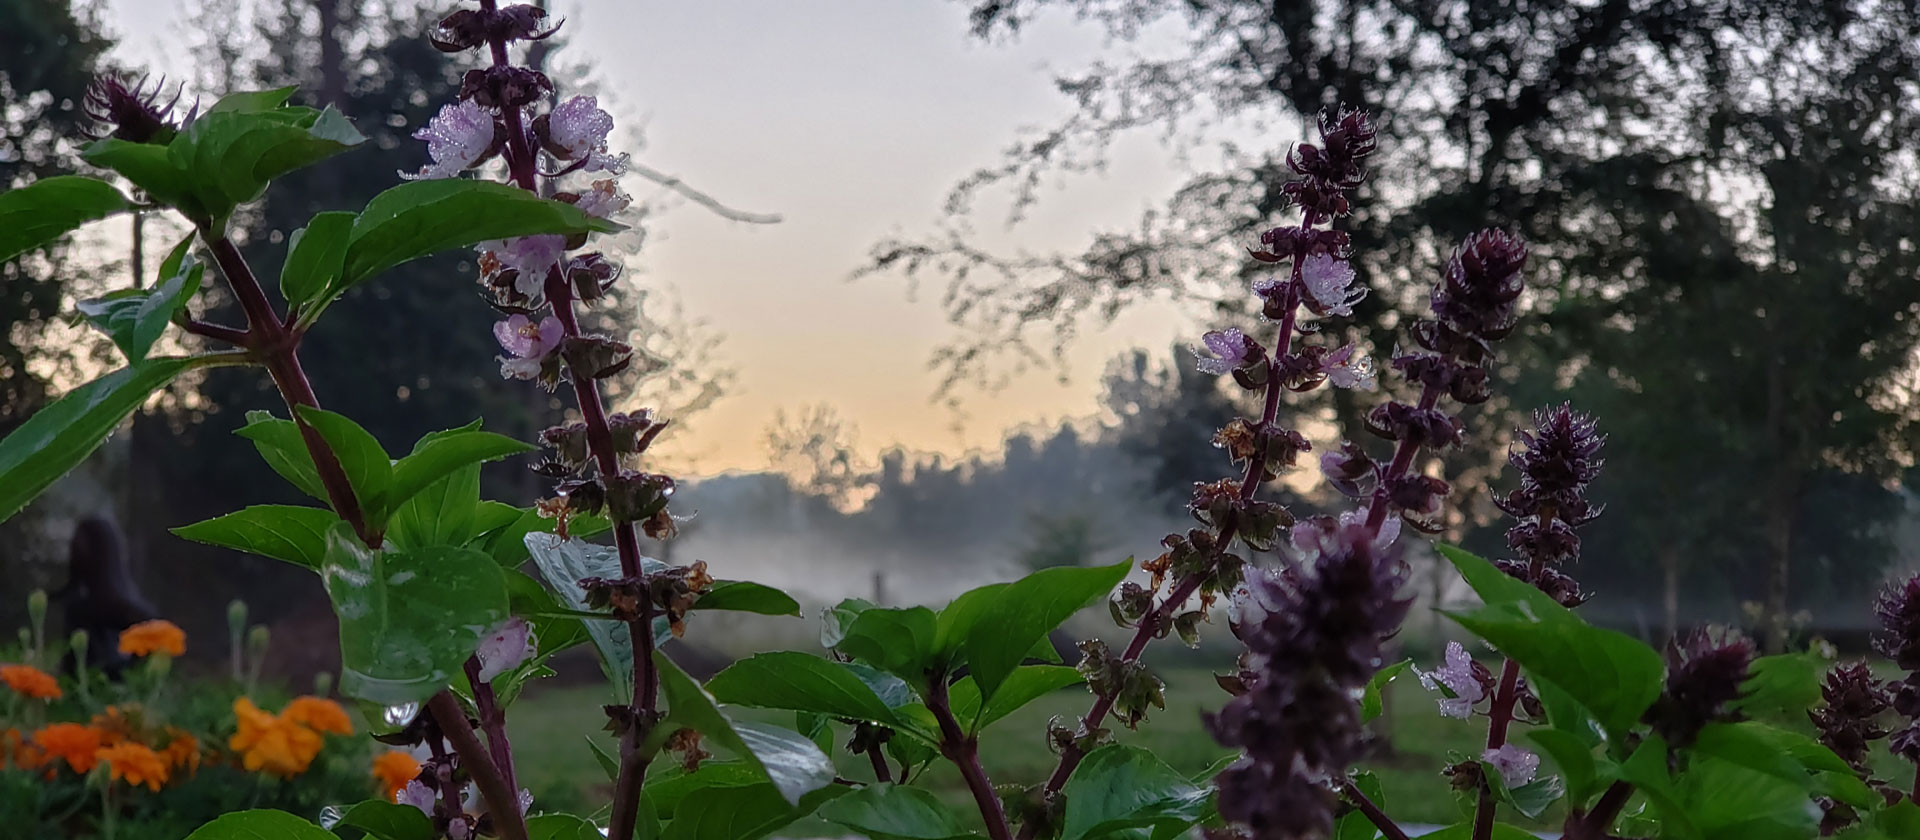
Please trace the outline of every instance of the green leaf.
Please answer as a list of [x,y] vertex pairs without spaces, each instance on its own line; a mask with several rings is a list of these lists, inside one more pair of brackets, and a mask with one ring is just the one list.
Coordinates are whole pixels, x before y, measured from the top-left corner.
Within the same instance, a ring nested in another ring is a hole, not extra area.
[[1438,548],[1450,560],[1487,605],[1471,612],[1448,612],[1450,617],[1521,665],[1536,682],[1550,682],[1588,710],[1617,742],[1637,723],[1659,693],[1665,669],[1659,653],[1639,641],[1618,632],[1593,627],[1537,589],[1507,575],[1480,558],[1444,544]]
[[301,506],[262,505],[248,507],[234,513],[169,530],[177,536],[202,543],[219,546],[288,562],[318,572],[322,566],[326,549],[326,534],[341,519],[329,510]]
[[1361,723],[1370,722],[1381,715],[1384,709],[1383,692],[1386,686],[1394,679],[1406,671],[1412,664],[1411,660],[1404,660],[1381,669],[1366,684],[1361,700]]
[[605,773],[610,783],[618,781],[619,761],[609,752],[605,746],[589,735],[586,739],[590,750]]
[[134,409],[184,371],[202,363],[202,358],[162,358],[149,360],[113,372],[81,386],[44,407],[0,441],[0,522],[10,518],[58,479],[86,459]]
[[1890,838],[1913,838],[1920,837],[1920,804],[1916,804],[1912,799],[1907,799],[1889,806],[1875,816],[1873,825]]
[[435,545],[403,551],[366,548],[344,522],[329,530],[322,578],[340,621],[341,691],[350,696],[389,706],[424,701],[445,686],[479,645],[486,632],[508,618],[508,596],[502,571],[477,550]]
[[971,731],[980,731],[1034,700],[1056,691],[1084,682],[1084,677],[1074,666],[1030,665],[1018,668],[1004,681],[1001,688],[983,709],[978,686],[970,676],[960,680],[950,690],[951,708],[958,720],[971,722]]
[[1817,835],[1819,813],[1803,781],[1789,781],[1774,774],[1695,752],[1684,774],[1677,780],[1682,806],[1705,840],[1799,840]]
[[[1450,826],[1418,836],[1415,840],[1469,840],[1473,835],[1473,827],[1470,822]],[[1534,834],[1509,824],[1494,823],[1491,840],[1539,840]]]
[[888,704],[846,664],[828,661],[812,655],[798,652],[772,652],[758,654],[734,663],[709,680],[706,688],[720,702],[749,706],[811,712],[897,727],[899,723]]
[[1523,734],[1552,759],[1564,778],[1570,802],[1576,807],[1584,807],[1611,779],[1611,773],[1603,775],[1593,753],[1593,747],[1571,733],[1556,729],[1530,729]]
[[79,302],[77,308],[88,321],[108,335],[131,364],[141,362],[175,316],[200,289],[204,268],[183,251],[178,251],[185,259],[176,263],[178,270],[166,277],[154,289],[126,289],[98,298]]
[[90,143],[82,152],[82,159],[93,165],[110,169],[125,177],[154,201],[177,209],[191,218],[198,219],[208,216],[194,190],[194,175],[174,162],[167,145],[134,143],[109,137]]
[[130,209],[131,203],[113,186],[103,181],[81,176],[67,175],[42,178],[27,186],[0,193],[0,264],[9,261],[20,255],[48,245],[83,225]]
[[[1360,810],[1354,809],[1337,818],[1331,840],[1374,840],[1380,834],[1377,828]],[[1377,776],[1372,773],[1363,771],[1352,774],[1351,781],[1356,788],[1377,806],[1385,808],[1385,798]]]
[[688,773],[676,763],[647,774],[643,789],[646,799],[653,803],[662,817],[673,818],[680,804],[688,798],[712,789],[769,786],[762,772],[742,760],[704,760],[694,772]]
[[937,655],[951,662],[961,651],[968,635],[977,624],[982,613],[1011,583],[1001,582],[986,585],[967,591],[956,597],[939,611],[933,650]]
[[542,814],[527,819],[528,840],[602,840],[603,836],[593,823],[580,817],[566,814]]
[[861,612],[876,607],[873,603],[857,598],[844,600],[822,614],[821,647],[832,649],[838,647],[853,622]]
[[933,647],[936,630],[936,615],[925,607],[899,608],[877,608],[864,609],[846,625],[843,638],[835,645],[836,649],[881,670],[898,675],[912,684],[921,684],[934,656]]
[[966,635],[964,650],[973,675],[989,703],[1008,675],[1025,659],[1028,651],[1072,615],[1106,597],[1130,570],[1131,560],[1110,566],[1089,568],[1061,567],[1038,571],[997,591],[979,613]]
[[434,840],[435,835],[432,823],[425,813],[414,807],[381,800],[367,800],[354,805],[345,812],[334,826],[355,828],[378,840]]
[[[616,549],[584,542],[578,538],[563,540],[554,534],[530,533],[523,539],[542,577],[564,605],[576,611],[592,611],[578,580],[589,577],[618,578],[624,573]],[[581,619],[582,623],[599,653],[603,669],[613,686],[616,698],[632,697],[632,676],[635,651],[630,631],[623,623],[610,619]]]
[[1211,790],[1188,780],[1145,749],[1121,745],[1109,745],[1089,753],[1068,779],[1062,791],[1066,803],[1060,840],[1093,840],[1142,826],[1189,828],[1202,818]]
[[296,85],[278,88],[259,91],[236,92],[225,95],[205,111],[210,114],[229,112],[248,113],[283,108],[297,89]]
[[1695,824],[1669,771],[1668,748],[1664,739],[1657,735],[1649,735],[1619,767],[1621,778],[1633,785],[1641,796],[1645,797],[1660,821],[1662,840],[1696,840],[1703,835]]
[[260,809],[225,814],[199,828],[187,836],[186,840],[338,840],[337,836],[301,818],[283,811]]
[[316,214],[306,227],[296,230],[289,239],[288,254],[279,277],[281,294],[290,307],[300,311],[299,323],[311,324],[324,308],[323,294],[338,281],[342,273],[349,236],[357,215],[348,211],[330,211]]
[[1830,662],[1810,652],[1759,657],[1752,662],[1740,696],[1729,704],[1730,708],[1754,716],[1787,716],[1799,721],[1807,710],[1821,702],[1820,685]]
[[319,432],[339,460],[362,511],[371,527],[379,528],[385,522],[389,487],[393,483],[394,469],[387,453],[370,433],[350,419],[337,413],[300,405],[297,410],[301,418]]
[[674,817],[663,829],[660,840],[756,840],[782,828],[811,813],[822,804],[847,793],[849,789],[836,787],[813,792],[796,804],[789,804],[772,785],[760,784],[746,787],[727,787],[704,790],[699,795],[689,797],[676,808]]
[[798,805],[806,794],[831,785],[836,775],[832,762],[809,738],[787,729],[733,720],[718,707],[713,697],[658,649],[652,655],[660,680],[661,691],[667,702],[666,725],[656,726],[643,750],[654,752],[677,728],[691,728],[703,734],[706,743],[722,746],[762,772],[787,802]]
[[540,234],[571,234],[618,231],[624,226],[593,217],[564,202],[546,199],[512,186],[491,181],[462,179],[415,180],[389,189],[372,199],[357,220],[350,238],[342,279],[329,293],[340,293],[390,267],[442,251],[472,246],[485,241]]
[[234,109],[201,115],[169,144],[169,158],[177,167],[192,174],[200,209],[219,230],[234,207],[260,197],[273,179],[351,149],[366,141],[349,120],[330,107],[322,111],[300,107]]
[[[490,532],[482,548],[492,556],[497,564],[510,568],[517,567],[529,559],[530,555],[525,539],[527,535],[535,533],[553,534],[557,522],[553,518],[542,517],[534,508],[518,508],[498,502],[482,502],[482,512],[489,516],[505,517],[505,509],[514,511],[514,519],[504,523],[497,522],[485,531]],[[578,539],[589,539],[611,529],[611,522],[603,517],[587,515],[576,515],[570,518],[569,536]]]
[[306,446],[297,424],[290,420],[276,418],[266,411],[255,410],[246,412],[248,423],[234,433],[253,442],[265,462],[278,474],[299,489],[316,499],[327,503],[328,498]]
[[860,835],[878,840],[946,840],[977,835],[968,831],[958,818],[933,795],[923,790],[890,784],[876,784],[840,797],[820,808],[818,815],[821,819],[843,826]]
[[414,452],[394,463],[391,468],[392,482],[387,498],[395,505],[411,498],[431,483],[465,466],[498,460],[508,456],[531,451],[536,447],[506,436],[484,431],[463,429],[440,433],[423,440]]
[[744,612],[763,615],[800,617],[801,613],[799,603],[784,592],[776,588],[753,582],[724,580],[715,582],[708,592],[700,596],[693,606],[695,610],[718,610]]
[[1548,776],[1537,778],[1521,786],[1509,788],[1501,777],[1498,768],[1488,762],[1482,761],[1481,765],[1484,776],[1489,780],[1498,800],[1513,808],[1529,819],[1536,819],[1564,795],[1566,790],[1566,784],[1557,776]]
[[399,547],[435,545],[466,545],[476,531],[475,516],[479,505],[480,469],[479,464],[469,464],[437,479],[399,505],[390,515],[385,540]]

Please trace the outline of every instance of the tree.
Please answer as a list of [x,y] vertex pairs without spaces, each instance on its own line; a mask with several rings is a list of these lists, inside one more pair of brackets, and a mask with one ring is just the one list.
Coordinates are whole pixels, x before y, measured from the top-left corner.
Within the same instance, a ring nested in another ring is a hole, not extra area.
[[[1358,310],[1355,330],[1384,352],[1424,285],[1414,279],[1468,229],[1491,223],[1516,229],[1533,244],[1534,344],[1573,351],[1551,368],[1519,355],[1502,378],[1564,381],[1591,364],[1630,400],[1620,430],[1656,434],[1669,411],[1708,444],[1676,477],[1720,472],[1757,478],[1734,495],[1740,529],[1765,535],[1770,643],[1782,641],[1795,531],[1812,477],[1828,471],[1883,477],[1903,452],[1907,409],[1880,385],[1910,363],[1915,344],[1914,162],[1920,139],[1907,99],[1920,35],[1920,14],[1910,4],[1715,0],[1571,3],[1555,0],[1382,3],[1371,0],[1177,2],[1173,0],[979,0],[971,4],[974,32],[983,37],[1015,37],[1025,23],[1050,10],[1076,14],[1125,43],[1180,27],[1188,34],[1182,53],[1098,64],[1057,81],[1078,107],[1062,124],[1022,140],[1001,163],[961,180],[948,205],[964,221],[982,190],[1006,187],[1018,211],[1037,199],[1044,174],[1095,169],[1119,135],[1154,128],[1178,137],[1212,121],[1309,114],[1342,102],[1381,116],[1383,161],[1351,220],[1358,272],[1374,293]],[[1161,292],[1234,306],[1247,296],[1220,294],[1258,270],[1240,248],[1279,219],[1282,147],[1237,150],[1226,169],[1197,175],[1131,232],[1099,236],[1081,253],[1012,259],[972,246],[958,230],[877,244],[869,269],[942,274],[950,283],[953,319],[972,329],[941,357],[954,382],[994,365],[998,347],[1032,351],[1035,332],[1091,309],[1110,314]],[[1726,519],[1700,517],[1672,523],[1664,541],[1690,546],[1727,527]],[[1692,382],[1659,370],[1692,366]]]
[[[0,51],[0,191],[22,186],[41,177],[71,172],[79,168],[78,152],[90,123],[85,107],[85,93],[95,74],[105,69],[104,56],[113,44],[102,32],[95,12],[89,7],[76,8],[70,0],[17,0],[0,5],[0,30],[7,33],[7,48]],[[43,362],[68,352],[61,342],[47,341],[47,331],[64,313],[65,289],[75,267],[65,244],[59,244],[0,266],[0,322],[9,326],[0,332],[0,429],[7,429],[31,415],[49,397]]]

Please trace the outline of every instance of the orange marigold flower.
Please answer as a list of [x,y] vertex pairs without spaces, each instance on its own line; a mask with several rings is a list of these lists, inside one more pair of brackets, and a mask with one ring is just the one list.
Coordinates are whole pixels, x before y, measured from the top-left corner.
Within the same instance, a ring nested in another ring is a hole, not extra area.
[[155,652],[165,652],[173,656],[185,655],[186,639],[184,632],[177,626],[163,619],[155,619],[136,624],[121,632],[117,649],[120,653],[135,656],[145,656]]
[[74,771],[83,774],[89,772],[97,764],[96,754],[102,746],[102,732],[90,726],[76,723],[56,723],[37,730],[33,736],[34,742],[51,758],[63,758]]
[[302,696],[292,700],[281,713],[281,718],[303,725],[316,731],[341,735],[352,735],[354,730],[350,719],[344,709],[334,701],[314,696]]
[[171,739],[162,752],[172,768],[185,768],[190,775],[197,773],[202,757],[198,742],[194,736],[169,726],[166,730]]
[[169,778],[169,767],[167,761],[158,753],[139,743],[128,741],[99,749],[96,753],[97,759],[108,764],[112,780],[123,781],[132,786],[146,785],[150,790],[158,792]]
[[62,692],[55,677],[33,666],[17,665],[0,665],[0,682],[4,682],[12,691],[31,699],[56,699],[62,696]]
[[407,784],[420,774],[421,764],[409,753],[392,749],[374,758],[372,765],[372,774],[380,783],[383,798],[387,801],[395,801],[398,794]]
[[236,699],[233,707],[238,723],[237,732],[229,739],[229,747],[241,756],[242,765],[248,770],[289,778],[304,772],[322,747],[322,736],[302,724],[260,710],[247,697]]
[[93,716],[91,720],[92,727],[101,733],[102,745],[109,745],[128,740],[135,740],[136,726],[117,705],[107,705],[102,712]]

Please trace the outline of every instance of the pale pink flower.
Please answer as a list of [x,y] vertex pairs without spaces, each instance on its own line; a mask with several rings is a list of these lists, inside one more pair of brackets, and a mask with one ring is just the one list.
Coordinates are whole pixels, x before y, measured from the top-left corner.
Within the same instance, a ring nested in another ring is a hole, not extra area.
[[482,107],[469,100],[443,106],[427,125],[411,135],[416,139],[426,141],[433,162],[416,173],[399,173],[407,180],[450,178],[475,165],[485,157],[494,144],[495,124],[492,115]]
[[543,357],[557,347],[564,336],[564,330],[560,321],[554,316],[548,316],[536,323],[524,315],[516,314],[494,325],[494,335],[504,350],[520,358],[538,358]]
[[416,779],[408,782],[397,794],[396,799],[398,804],[412,806],[431,816],[436,797],[434,791],[429,787]]
[[1371,358],[1358,352],[1354,345],[1346,345],[1328,356],[1324,370],[1330,384],[1339,388],[1370,391],[1376,388],[1376,371]]
[[493,629],[481,643],[476,653],[480,666],[478,673],[479,681],[486,682],[521,665],[534,655],[536,651],[530,626],[522,618],[514,617]]
[[607,139],[613,127],[611,115],[597,107],[597,98],[593,96],[574,96],[554,107],[548,118],[548,138],[557,149],[555,154],[568,160],[585,160],[582,171],[605,171],[617,174],[625,169],[628,155],[608,155]]
[[1306,258],[1301,265],[1301,279],[1314,310],[1317,314],[1348,316],[1353,314],[1352,305],[1364,299],[1368,293],[1367,289],[1352,290],[1351,286],[1356,274],[1348,263],[1326,254],[1316,254]]
[[1486,750],[1481,759],[1492,765],[1500,774],[1504,783],[1509,789],[1525,785],[1534,779],[1540,763],[1539,757],[1535,754],[1511,744],[1506,744],[1499,748]]
[[1475,673],[1472,659],[1460,643],[1449,641],[1445,654],[1445,665],[1431,672],[1415,670],[1424,686],[1429,690],[1438,690],[1443,686],[1452,693],[1454,697],[1444,697],[1438,701],[1441,713],[1445,716],[1462,719],[1469,718],[1474,706],[1485,697],[1485,689]]
[[485,241],[476,246],[477,250],[492,254],[502,268],[516,270],[515,289],[524,296],[537,299],[544,291],[544,285],[550,269],[564,257],[566,249],[566,237],[556,234],[527,236],[504,240]]
[[1202,372],[1215,375],[1228,373],[1241,365],[1252,352],[1253,345],[1239,328],[1229,328],[1222,331],[1209,331],[1203,335],[1203,341],[1207,350],[1213,354],[1214,358],[1207,357],[1200,348],[1192,349],[1197,359],[1196,368]]
[[597,218],[608,219],[625,210],[631,203],[631,197],[618,189],[617,183],[612,178],[594,181],[590,190],[581,194],[574,206],[586,214]]

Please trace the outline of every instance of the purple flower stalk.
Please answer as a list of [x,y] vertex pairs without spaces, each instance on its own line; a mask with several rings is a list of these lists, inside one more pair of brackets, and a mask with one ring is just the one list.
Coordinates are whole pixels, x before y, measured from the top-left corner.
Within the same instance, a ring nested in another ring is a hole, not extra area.
[[1521,447],[1509,453],[1509,462],[1522,476],[1519,489],[1493,500],[1500,509],[1519,521],[1507,531],[1507,541],[1516,558],[1497,562],[1502,570],[1541,589],[1566,607],[1575,607],[1586,600],[1577,582],[1561,569],[1578,558],[1581,543],[1575,529],[1598,517],[1603,509],[1586,501],[1585,488],[1597,476],[1603,463],[1597,456],[1605,441],[1593,420],[1564,405],[1534,412],[1535,429],[1516,433]]
[[1882,631],[1874,640],[1876,650],[1893,659],[1897,666],[1908,673],[1903,680],[1889,684],[1892,710],[1903,722],[1889,737],[1889,747],[1893,753],[1916,765],[1913,795],[1920,800],[1920,573],[1887,588],[1876,601],[1876,612],[1882,624]]
[[1665,689],[1646,714],[1646,722],[1674,748],[1688,747],[1707,723],[1735,719],[1736,715],[1726,707],[1741,695],[1741,685],[1746,681],[1755,652],[1753,642],[1736,632],[1700,630],[1670,642],[1667,649],[1668,671]]
[[1361,690],[1383,662],[1383,644],[1397,632],[1412,602],[1401,594],[1408,573],[1397,546],[1377,546],[1377,534],[1356,521],[1320,532],[1312,558],[1281,570],[1249,576],[1234,632],[1246,645],[1247,690],[1205,721],[1209,730],[1222,745],[1245,750],[1245,758],[1218,775],[1220,815],[1248,829],[1259,840],[1322,837],[1331,829],[1336,799],[1329,783],[1344,776],[1363,748],[1358,701]]

